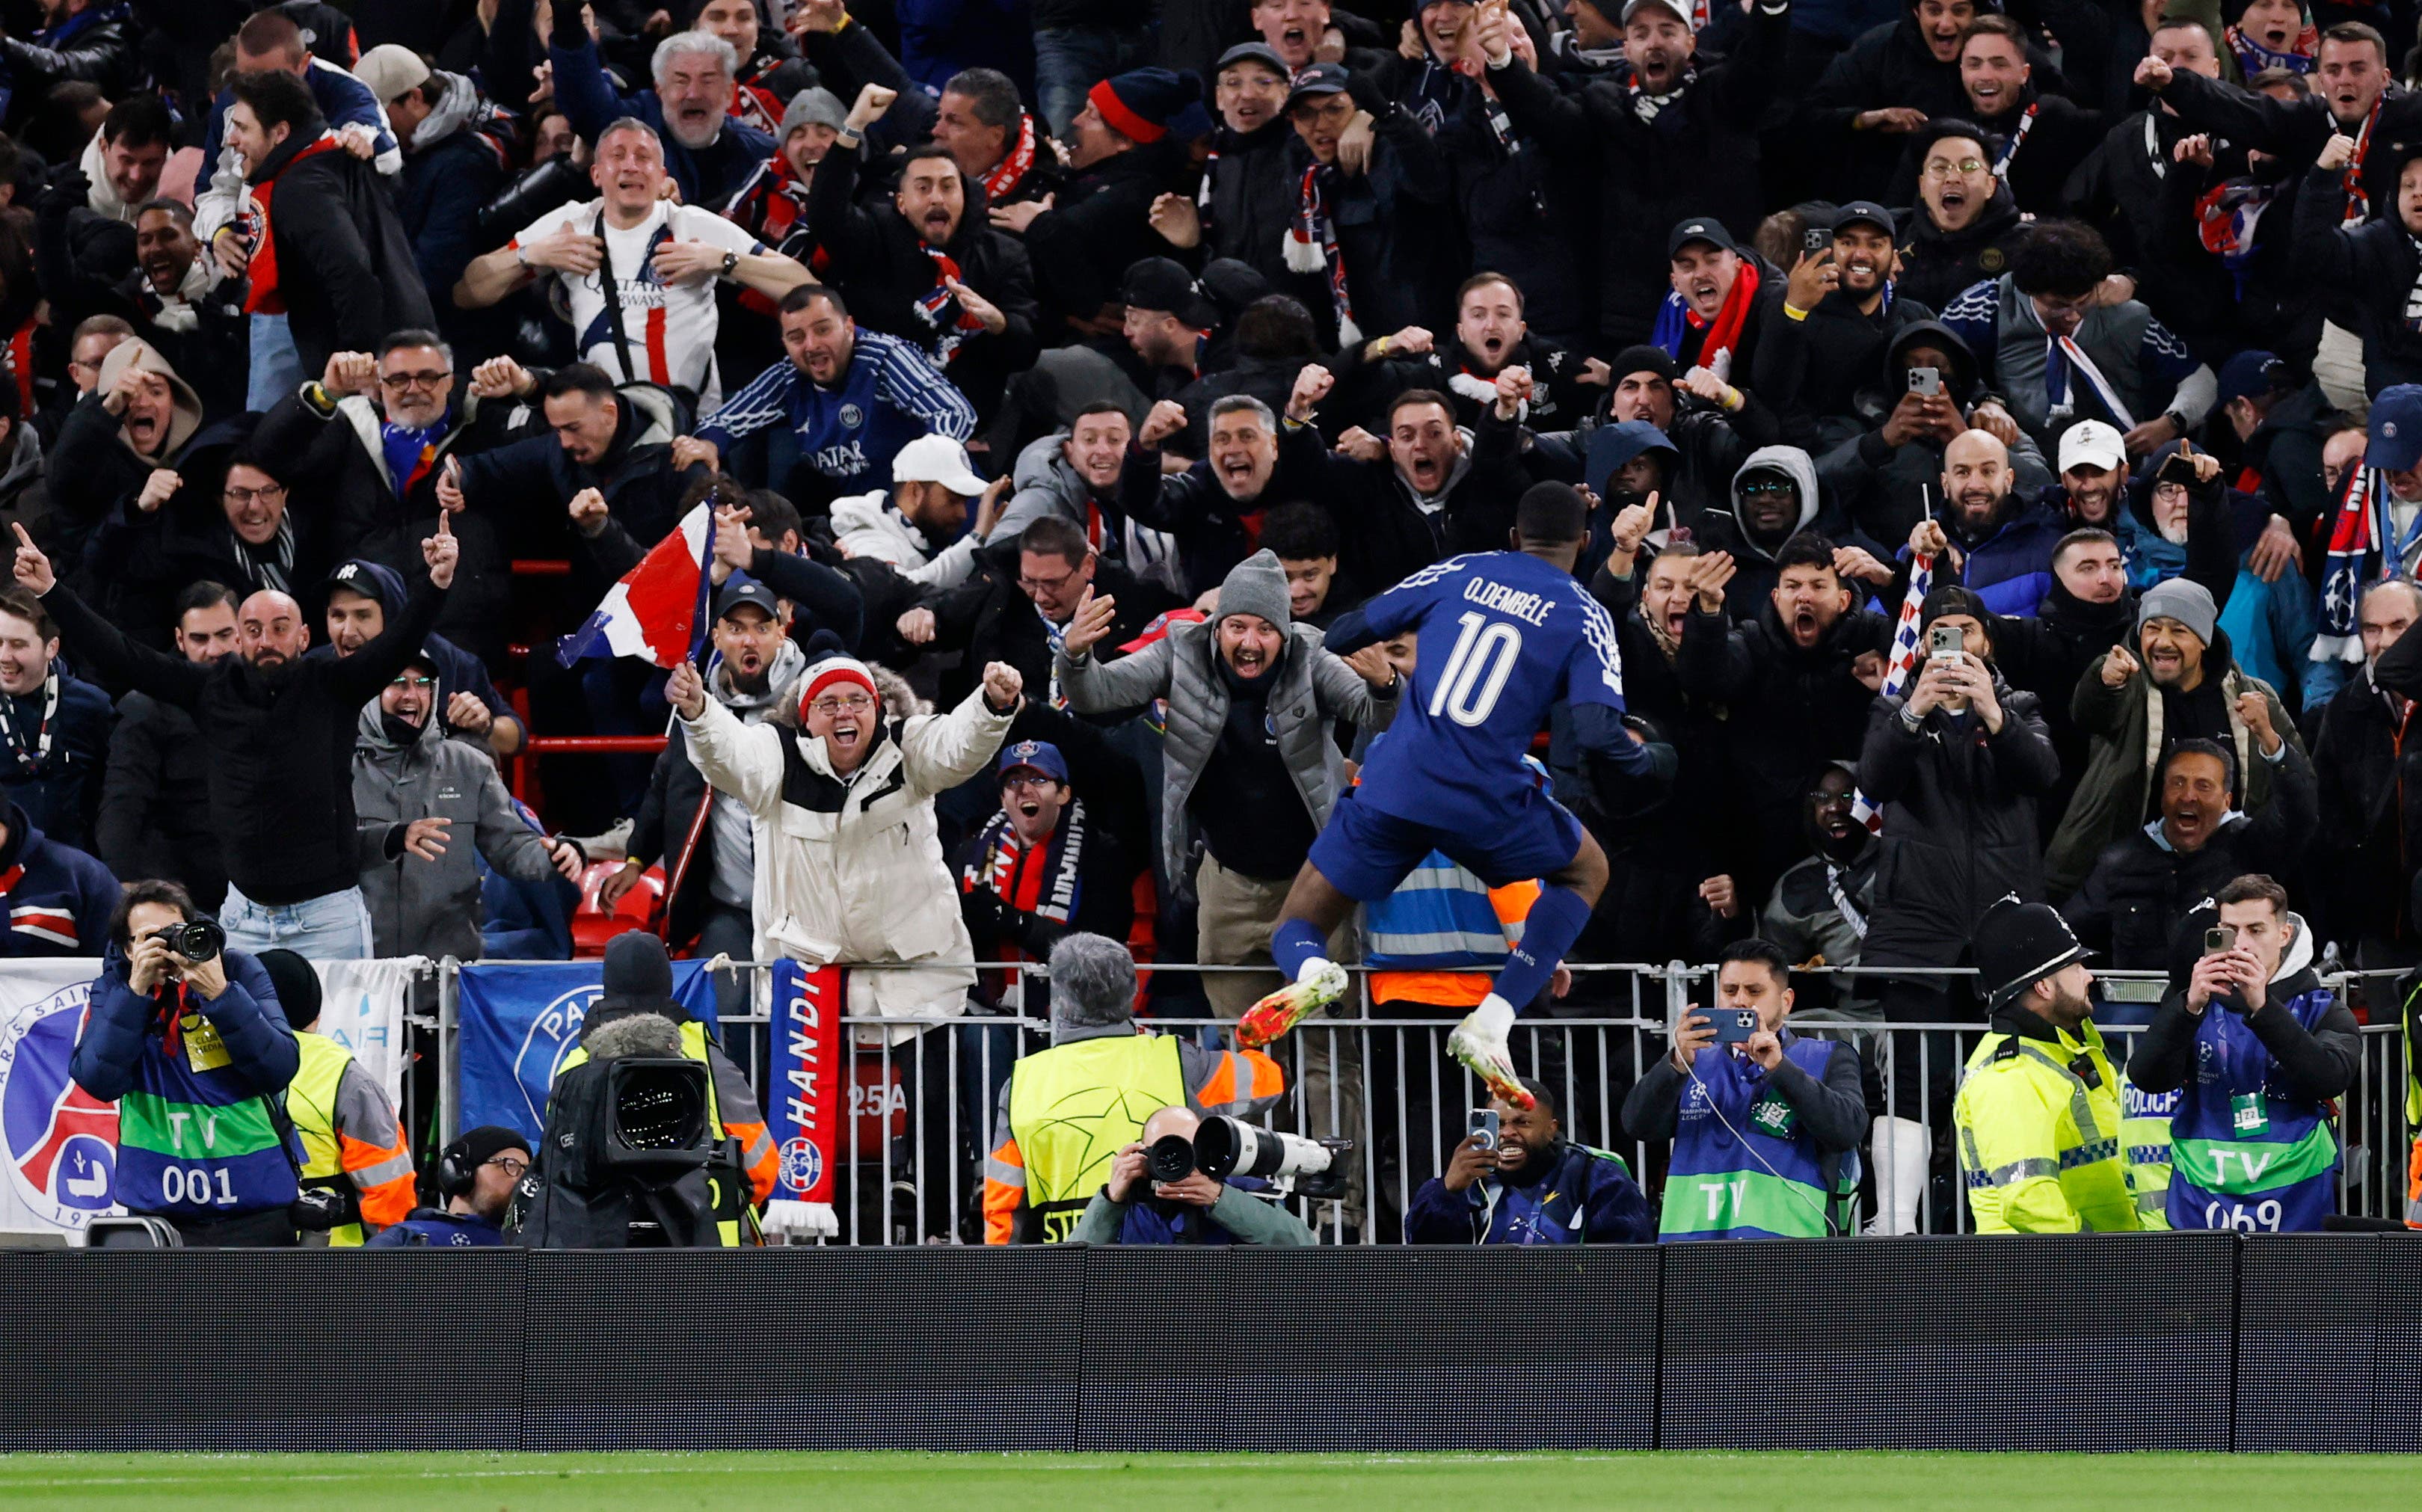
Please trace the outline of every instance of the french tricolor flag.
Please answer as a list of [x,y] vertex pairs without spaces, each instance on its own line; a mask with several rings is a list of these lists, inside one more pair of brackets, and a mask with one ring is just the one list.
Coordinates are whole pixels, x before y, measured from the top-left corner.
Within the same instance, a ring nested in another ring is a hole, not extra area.
[[713,537],[711,506],[701,502],[611,589],[580,630],[563,638],[557,653],[563,666],[587,656],[636,656],[668,669],[693,654],[708,622],[709,565]]

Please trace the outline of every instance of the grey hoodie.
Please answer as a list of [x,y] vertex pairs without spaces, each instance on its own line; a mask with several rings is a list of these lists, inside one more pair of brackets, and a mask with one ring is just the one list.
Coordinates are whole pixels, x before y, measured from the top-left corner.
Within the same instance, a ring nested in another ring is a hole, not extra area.
[[[418,954],[476,960],[481,955],[480,878],[474,850],[495,870],[517,880],[536,881],[554,874],[546,843],[518,814],[492,760],[482,749],[443,736],[432,717],[408,746],[389,738],[374,698],[360,714],[353,771],[361,884],[372,922],[375,953],[381,957]],[[451,820],[443,856],[432,861],[400,850],[403,826],[426,816]],[[442,686],[432,702],[442,705]]]
[[1736,472],[1729,490],[1730,509],[1742,548],[1772,561],[1774,553],[1759,544],[1742,516],[1742,480],[1754,472],[1781,471],[1792,478],[1799,491],[1800,514],[1785,540],[1810,528],[1819,510],[1817,480],[1814,462],[1806,451],[1795,446],[1777,445],[1761,448],[1752,453]]

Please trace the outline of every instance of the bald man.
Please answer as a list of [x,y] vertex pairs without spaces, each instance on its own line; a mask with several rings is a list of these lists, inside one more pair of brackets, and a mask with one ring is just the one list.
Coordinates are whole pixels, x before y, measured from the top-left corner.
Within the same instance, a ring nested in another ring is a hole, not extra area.
[[2052,585],[2052,556],[2068,525],[2057,510],[2044,500],[2022,501],[2016,493],[2017,478],[2008,448],[1990,432],[1972,428],[1956,436],[1945,449],[1937,496],[1942,501],[1938,518],[1921,521],[1911,532],[1910,553],[1933,555],[1935,585],[1956,582],[1971,590],[1997,616],[2032,619]]
[[250,952],[285,947],[315,960],[366,959],[371,953],[370,922],[360,890],[351,770],[355,729],[364,705],[402,671],[433,625],[460,556],[446,515],[440,514],[436,534],[422,543],[428,575],[383,634],[344,659],[304,658],[311,633],[299,604],[282,591],[256,591],[239,606],[236,654],[200,664],[133,642],[55,579],[50,561],[18,525],[15,580],[41,600],[73,654],[111,680],[193,712],[207,750],[211,816],[222,844],[229,883],[220,919],[231,946]]

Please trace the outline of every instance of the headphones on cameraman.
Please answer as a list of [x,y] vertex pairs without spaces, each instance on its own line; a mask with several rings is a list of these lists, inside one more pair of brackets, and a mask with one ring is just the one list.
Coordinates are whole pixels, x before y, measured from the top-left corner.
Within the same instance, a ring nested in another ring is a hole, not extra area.
[[473,1190],[476,1181],[476,1170],[467,1164],[464,1152],[458,1143],[449,1146],[441,1153],[434,1171],[435,1183],[440,1195],[448,1199],[467,1195]]

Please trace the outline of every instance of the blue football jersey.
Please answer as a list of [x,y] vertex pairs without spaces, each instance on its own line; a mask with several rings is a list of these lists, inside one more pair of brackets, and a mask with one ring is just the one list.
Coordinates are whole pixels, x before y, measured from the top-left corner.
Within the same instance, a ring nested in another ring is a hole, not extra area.
[[1436,827],[1455,827],[1523,808],[1539,783],[1523,761],[1557,701],[1624,707],[1619,653],[1612,618],[1570,575],[1527,553],[1504,551],[1456,557],[1417,572],[1361,608],[1370,631],[1383,639],[1414,630],[1419,638],[1416,669],[1397,715],[1363,769],[1358,799],[1392,815]]

